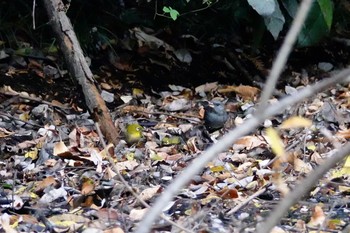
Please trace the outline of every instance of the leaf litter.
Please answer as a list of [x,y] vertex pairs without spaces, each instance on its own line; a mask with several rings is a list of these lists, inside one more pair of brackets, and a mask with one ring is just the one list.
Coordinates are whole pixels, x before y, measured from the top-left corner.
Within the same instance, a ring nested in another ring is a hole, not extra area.
[[[42,94],[26,92],[17,87],[3,86],[1,90],[0,133],[1,146],[0,157],[1,196],[0,200],[2,229],[7,232],[32,231],[86,232],[93,229],[120,232],[130,232],[149,209],[143,202],[151,205],[156,198],[191,161],[229,130],[252,116],[259,93],[259,88],[248,86],[226,86],[213,82],[190,88],[174,85],[163,91],[148,91],[137,88],[118,95],[125,102],[111,110],[115,125],[122,133],[118,144],[104,147],[91,116],[69,99],[57,100],[53,94],[48,102]],[[349,139],[349,86],[338,86],[290,108],[273,118],[268,120],[256,131],[238,140],[228,151],[221,153],[203,169],[202,173],[192,178],[191,183],[179,193],[163,212],[164,216],[196,232],[233,232],[243,229],[252,228],[271,211],[277,201],[293,189],[295,182],[300,180]],[[349,163],[348,158],[345,163],[330,171],[311,192],[290,210],[275,231],[286,232],[295,229],[302,231],[317,229],[340,230],[350,222],[348,205],[349,183]],[[230,116],[223,129],[209,134],[203,125],[203,101],[226,100],[225,108]],[[142,128],[140,139],[128,144],[125,135],[129,124],[139,124]],[[175,231],[176,227],[162,218],[154,227],[154,231]],[[134,29],[134,34],[143,40],[152,40],[158,46],[165,46],[161,42]],[[118,85],[104,83],[103,87],[110,93],[117,93]],[[41,73],[42,65],[33,63],[32,67],[38,77],[44,77]],[[305,85],[291,87],[279,92],[289,94]],[[139,199],[119,180],[118,173],[122,176]],[[57,72],[51,69],[47,75],[56,78]],[[14,67],[8,75],[13,76],[18,72]],[[271,99],[270,103],[275,103],[279,99]],[[113,160],[116,166],[112,165],[109,159]],[[174,49],[166,45],[169,51]]]

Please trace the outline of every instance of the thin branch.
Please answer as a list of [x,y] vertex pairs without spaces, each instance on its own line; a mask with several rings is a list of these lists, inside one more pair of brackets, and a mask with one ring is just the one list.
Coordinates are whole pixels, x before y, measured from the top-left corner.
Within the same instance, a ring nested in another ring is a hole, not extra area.
[[[103,135],[100,128],[98,123],[95,123],[95,126],[101,142],[102,142],[103,147],[105,148],[106,156],[107,159],[111,165],[118,178],[132,195],[144,206],[144,207],[149,208],[151,207],[142,199],[140,197],[127,182],[123,177],[120,172],[118,166],[117,168],[116,164],[109,154],[107,150],[107,146],[103,138]],[[191,230],[187,229],[175,222],[162,216],[161,217],[161,218],[172,225],[177,227],[183,231],[189,233],[193,233]]]
[[313,0],[303,0],[296,15],[294,19],[291,27],[287,34],[282,46],[279,51],[277,57],[274,62],[271,72],[267,79],[265,86],[260,99],[260,105],[257,111],[259,112],[264,111],[265,107],[267,106],[267,102],[271,96],[275,88],[277,81],[285,66],[288,57],[290,53],[300,31],[306,18],[308,12],[311,7]]
[[270,232],[273,227],[277,224],[283,216],[286,211],[299,199],[310,191],[310,190],[318,181],[325,173],[333,167],[350,153],[350,143],[347,143],[341,150],[336,153],[326,160],[323,164],[318,167],[305,179],[300,182],[293,191],[288,194],[278,205],[272,212],[271,210],[271,214],[257,229],[257,233],[266,233]]
[[228,212],[226,213],[227,215],[231,215],[235,213],[250,202],[251,201],[257,197],[262,194],[266,191],[267,191],[267,187],[271,184],[267,184],[269,185],[266,185],[257,191],[252,195],[248,197],[245,201],[236,206]]
[[156,201],[153,206],[140,223],[135,233],[145,233],[149,232],[151,226],[154,221],[162,212],[165,207],[179,191],[183,187],[198,173],[200,172],[203,167],[220,153],[228,148],[238,139],[254,130],[266,119],[284,110],[290,106],[299,102],[304,99],[310,97],[316,93],[324,90],[335,84],[343,82],[350,82],[350,69],[348,68],[338,73],[338,74],[313,85],[305,88],[290,96],[285,97],[279,102],[269,106],[262,112],[260,112],[249,119],[243,124],[230,131],[220,140],[201,155],[195,159],[193,161],[165,190],[162,194]]
[[35,18],[35,12],[36,0],[33,0],[32,15],[32,19],[33,27],[34,31],[36,29]]

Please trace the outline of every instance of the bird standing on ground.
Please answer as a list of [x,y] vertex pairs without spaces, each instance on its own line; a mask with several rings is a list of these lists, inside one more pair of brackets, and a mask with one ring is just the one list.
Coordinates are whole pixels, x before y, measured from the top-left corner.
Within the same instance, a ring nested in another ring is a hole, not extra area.
[[223,102],[217,100],[213,100],[211,104],[205,104],[204,107],[205,111],[204,116],[204,124],[209,132],[213,132],[222,128],[225,124],[228,118],[228,115],[225,109],[225,106]]
[[143,127],[137,123],[131,123],[133,124],[128,124],[126,128],[125,137],[127,143],[131,145],[137,143],[143,139],[143,133],[142,135],[143,129]]

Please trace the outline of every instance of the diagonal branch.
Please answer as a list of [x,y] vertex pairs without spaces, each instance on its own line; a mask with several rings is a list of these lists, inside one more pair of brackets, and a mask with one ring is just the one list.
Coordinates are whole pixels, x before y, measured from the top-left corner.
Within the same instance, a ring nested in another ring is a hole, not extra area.
[[118,137],[118,132],[115,128],[107,107],[98,90],[95,85],[93,75],[86,61],[81,48],[70,21],[65,12],[65,6],[61,0],[43,0],[52,27],[57,36],[60,46],[65,58],[71,76],[76,79],[81,87],[85,97],[85,101],[94,119],[101,125],[101,129],[104,135],[109,142],[117,143]]
[[257,233],[266,233],[270,232],[273,227],[278,224],[279,221],[283,216],[286,211],[303,196],[308,193],[311,189],[325,173],[333,167],[350,153],[350,143],[347,143],[342,149],[323,162],[323,164],[315,169],[308,177],[300,182],[293,191],[288,194],[277,206],[272,212],[271,210],[271,214],[257,229]]
[[257,111],[263,111],[267,105],[267,102],[271,96],[275,88],[277,81],[281,74],[285,66],[288,57],[290,53],[304,22],[313,2],[312,0],[303,0],[295,17],[292,25],[286,36],[286,37],[282,45],[274,62],[273,61],[273,66],[271,72],[267,78],[260,100],[260,105]]
[[156,201],[151,210],[146,214],[144,219],[140,223],[136,232],[137,233],[144,233],[149,232],[149,228],[162,212],[162,211],[171,199],[177,194],[179,190],[187,184],[196,174],[200,172],[203,167],[220,153],[230,147],[236,140],[252,131],[266,119],[281,112],[287,108],[313,95],[318,92],[325,90],[333,85],[344,82],[350,82],[350,67],[333,76],[311,86],[305,87],[305,88],[290,96],[285,97],[277,104],[270,105],[262,112],[255,115],[244,123],[231,131],[220,140],[216,144],[212,146],[200,156],[195,159],[165,190],[162,194]]

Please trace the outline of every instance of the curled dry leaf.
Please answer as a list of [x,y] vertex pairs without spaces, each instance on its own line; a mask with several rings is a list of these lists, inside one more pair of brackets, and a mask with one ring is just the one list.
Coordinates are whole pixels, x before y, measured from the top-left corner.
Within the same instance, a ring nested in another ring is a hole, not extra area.
[[190,108],[190,103],[188,99],[183,98],[179,98],[177,99],[173,99],[173,100],[169,102],[169,98],[168,100],[163,102],[163,109],[173,112],[174,111],[182,111],[186,110]]
[[234,199],[239,197],[239,195],[237,189],[231,188],[232,189],[226,188],[223,189],[217,192],[217,195],[224,199]]
[[314,209],[310,220],[307,224],[308,226],[315,227],[319,226],[323,224],[326,218],[326,217],[322,209],[318,204]]
[[304,173],[308,173],[312,171],[312,166],[310,164],[306,163],[302,160],[298,158],[294,158],[294,163],[293,163],[295,171],[301,172]]
[[149,188],[146,189],[141,192],[140,195],[139,195],[142,200],[147,201],[149,200],[156,195],[161,187],[162,186],[158,185],[157,186]]
[[66,145],[65,145],[63,141],[58,141],[60,142],[55,143],[53,151],[53,154],[56,156],[62,156],[68,154],[68,153],[71,154],[69,150]]
[[46,187],[50,186],[54,187],[58,184],[54,177],[50,176],[48,177],[47,177],[41,181],[36,182],[35,185],[35,192],[39,192],[44,190]]
[[254,100],[260,92],[260,89],[259,89],[255,87],[243,85],[239,85],[241,86],[227,86],[224,88],[218,89],[218,92],[223,94],[227,93],[234,92],[241,96],[244,100]]
[[218,87],[218,82],[214,82],[210,83],[207,83],[199,86],[195,88],[195,92],[196,94],[200,94],[203,93],[205,95],[204,93],[211,92],[217,89]]
[[275,129],[271,128],[267,128],[266,131],[266,138],[274,154],[279,157],[285,155],[285,149],[284,144],[278,133]]
[[252,136],[244,136],[246,137],[241,137],[241,138],[237,140],[233,146],[234,149],[252,149],[258,147],[262,145],[266,145],[266,141],[261,138],[262,137]]
[[82,181],[82,185],[81,192],[83,195],[87,195],[94,191],[95,185],[94,181],[92,179],[85,177],[84,177]]
[[280,126],[281,129],[289,129],[300,128],[304,128],[312,126],[312,121],[306,118],[297,116],[293,116],[282,122],[282,124]]
[[61,214],[63,215],[58,215],[50,217],[48,219],[52,224],[54,227],[56,232],[60,232],[62,231],[61,227],[66,227],[68,232],[74,232],[85,224],[86,224],[91,221],[89,219],[82,216],[77,215],[73,214]]
[[130,212],[129,216],[132,221],[137,221],[141,220],[146,213],[147,213],[148,209],[149,208],[145,208],[143,209],[132,209]]

